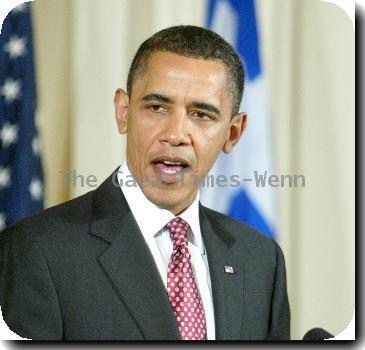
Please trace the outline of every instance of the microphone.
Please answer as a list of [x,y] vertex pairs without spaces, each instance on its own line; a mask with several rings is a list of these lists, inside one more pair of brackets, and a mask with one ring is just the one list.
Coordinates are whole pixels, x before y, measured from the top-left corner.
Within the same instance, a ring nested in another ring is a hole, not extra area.
[[306,333],[303,338],[303,341],[318,341],[327,339],[332,338],[334,338],[334,335],[331,334],[325,330],[321,328],[313,328]]

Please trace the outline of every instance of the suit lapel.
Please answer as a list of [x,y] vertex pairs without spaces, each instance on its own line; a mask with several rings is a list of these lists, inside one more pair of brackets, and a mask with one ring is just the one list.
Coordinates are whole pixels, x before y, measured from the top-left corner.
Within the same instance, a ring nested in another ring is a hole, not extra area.
[[[115,171],[94,193],[94,216],[90,225],[90,233],[110,242],[110,247],[98,258],[101,266],[132,315],[145,338],[153,340],[179,340],[179,332],[166,291],[153,258],[124,197],[117,184]],[[244,258],[249,252],[234,252],[234,238],[215,218],[208,209],[200,205],[200,221],[202,233],[207,252],[212,288],[217,340],[230,340],[239,339],[243,336],[242,327],[244,301]],[[236,273],[230,274],[224,271],[224,266],[232,266]]]
[[[200,205],[200,215],[201,229],[207,253],[211,280],[214,308],[216,332],[216,340],[230,340],[241,339],[242,335],[243,302],[244,296],[244,268],[242,255],[235,254],[233,249],[235,240],[209,213],[207,209]],[[223,266],[231,266],[234,270],[234,274],[226,273]]]
[[[112,190],[106,182],[95,193],[96,211],[100,216],[106,211],[111,214],[91,223],[90,229],[91,233],[111,243],[108,249],[99,257],[99,261],[104,271],[131,313],[143,335],[147,339],[156,340],[160,339],[173,340],[179,339],[179,332],[173,312],[164,286],[154,260],[122,193],[116,188]],[[100,206],[108,203],[114,207],[109,210]],[[105,196],[109,199],[104,202]]]

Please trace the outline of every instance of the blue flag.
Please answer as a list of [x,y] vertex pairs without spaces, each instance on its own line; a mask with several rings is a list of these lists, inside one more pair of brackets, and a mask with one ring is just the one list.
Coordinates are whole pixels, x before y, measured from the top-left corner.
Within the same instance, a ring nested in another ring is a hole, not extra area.
[[215,179],[220,175],[225,175],[228,180],[233,175],[239,177],[240,181],[239,186],[216,186],[212,188],[202,187],[202,203],[211,208],[224,213],[253,227],[270,237],[275,237],[275,201],[273,189],[268,187],[267,178],[272,172],[272,150],[270,117],[265,80],[261,64],[259,38],[257,29],[255,7],[254,0],[210,0],[208,6],[208,27],[219,34],[234,47],[239,54],[244,64],[246,75],[245,91],[243,101],[240,107],[240,111],[246,111],[248,115],[248,122],[246,130],[240,141],[229,155],[221,154],[210,173]]
[[40,145],[35,122],[36,98],[32,34],[30,13],[28,4],[23,3],[11,11],[4,21],[0,36],[0,231],[7,226],[20,219],[43,208],[43,178],[40,157]]

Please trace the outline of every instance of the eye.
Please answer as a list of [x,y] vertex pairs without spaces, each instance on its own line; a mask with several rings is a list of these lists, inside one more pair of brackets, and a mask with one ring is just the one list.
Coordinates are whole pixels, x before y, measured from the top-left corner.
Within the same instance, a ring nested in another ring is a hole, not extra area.
[[205,120],[210,120],[215,119],[212,116],[201,111],[194,111],[192,114],[192,116],[198,119]]
[[166,110],[163,106],[156,104],[152,104],[154,105],[148,105],[147,108],[152,111],[155,112],[165,112]]

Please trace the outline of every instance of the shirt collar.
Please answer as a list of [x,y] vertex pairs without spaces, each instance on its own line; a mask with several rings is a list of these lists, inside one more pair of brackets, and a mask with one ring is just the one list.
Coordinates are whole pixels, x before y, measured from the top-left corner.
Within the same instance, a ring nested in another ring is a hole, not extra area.
[[[146,240],[153,239],[165,226],[165,225],[175,217],[173,213],[166,209],[162,209],[153,203],[146,197],[136,181],[133,181],[133,177],[130,171],[126,161],[118,168],[118,180],[122,191],[135,218],[140,229]],[[201,235],[199,216],[199,190],[197,195],[191,205],[181,213],[177,215],[190,224],[193,235],[191,242],[199,248],[203,253],[204,247]]]

